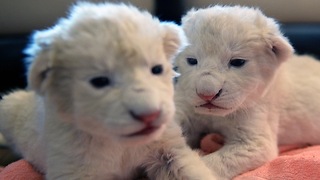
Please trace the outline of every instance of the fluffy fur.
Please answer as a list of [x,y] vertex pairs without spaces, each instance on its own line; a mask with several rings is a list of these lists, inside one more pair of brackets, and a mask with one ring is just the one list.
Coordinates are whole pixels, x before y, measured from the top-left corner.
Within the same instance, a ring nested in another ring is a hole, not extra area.
[[218,179],[230,179],[236,175],[257,167],[277,156],[278,152],[278,145],[302,143],[320,144],[320,86],[319,82],[320,74],[320,63],[308,56],[299,56],[293,55],[293,48],[279,30],[278,24],[271,18],[266,17],[260,10],[254,8],[235,6],[214,6],[204,9],[192,10],[183,17],[182,25],[190,44],[177,57],[175,62],[180,75],[176,87],[176,94],[177,120],[182,126],[188,142],[192,148],[198,148],[203,135],[210,133],[218,133],[224,136],[224,146],[215,152],[203,157],[207,165],[218,175]]
[[170,61],[184,41],[182,30],[177,26],[171,23],[161,23],[148,13],[126,5],[81,3],[72,8],[69,18],[61,19],[53,28],[35,33],[32,44],[27,50],[31,65],[28,75],[29,84],[32,91],[17,91],[4,97],[0,104],[0,127],[9,143],[41,172],[46,174],[46,179],[113,179],[137,179],[145,176],[151,179],[212,179],[211,172],[201,160],[199,156],[190,149],[182,136],[179,126],[172,121],[174,113],[173,88],[172,78],[173,74]]

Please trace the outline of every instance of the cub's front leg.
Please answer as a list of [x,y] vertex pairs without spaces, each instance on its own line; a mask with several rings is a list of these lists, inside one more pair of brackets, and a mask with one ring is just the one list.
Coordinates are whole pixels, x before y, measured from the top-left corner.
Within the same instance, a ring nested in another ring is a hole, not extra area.
[[194,119],[191,117],[193,116],[186,113],[185,113],[179,109],[177,109],[175,116],[175,122],[177,122],[180,126],[182,130],[182,133],[187,143],[191,149],[199,149],[200,147],[200,142],[201,140],[204,136],[205,134],[210,132],[202,123],[197,120],[199,119]]
[[145,167],[149,178],[151,179],[162,180],[166,179],[167,180],[216,180],[215,176],[213,176],[212,172],[205,164],[197,153],[189,148],[181,134],[180,128],[173,131],[168,128],[171,134],[165,134],[164,138],[160,141],[156,142],[150,151],[150,155],[146,161]]
[[217,175],[218,179],[224,180],[231,179],[236,176],[240,174],[256,168],[260,166],[269,161],[277,156],[278,152],[276,136],[268,125],[261,123],[254,124],[254,121],[258,122],[258,120],[252,120],[251,122],[247,123],[244,121],[237,119],[242,122],[240,122],[230,128],[225,127],[224,131],[222,131],[225,138],[223,147],[217,151],[202,157],[207,166]]

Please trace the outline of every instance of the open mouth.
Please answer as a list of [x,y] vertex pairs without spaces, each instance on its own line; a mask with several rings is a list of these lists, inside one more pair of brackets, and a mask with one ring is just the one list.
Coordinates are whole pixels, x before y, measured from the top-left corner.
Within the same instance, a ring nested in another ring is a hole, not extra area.
[[203,104],[195,107],[197,108],[201,107],[199,108],[213,109],[222,109],[226,110],[228,108],[222,108],[224,107],[217,106],[211,103],[207,103]]
[[158,127],[149,125],[147,126],[141,130],[139,131],[128,135],[128,137],[139,136],[147,135],[151,134],[159,129],[161,127]]

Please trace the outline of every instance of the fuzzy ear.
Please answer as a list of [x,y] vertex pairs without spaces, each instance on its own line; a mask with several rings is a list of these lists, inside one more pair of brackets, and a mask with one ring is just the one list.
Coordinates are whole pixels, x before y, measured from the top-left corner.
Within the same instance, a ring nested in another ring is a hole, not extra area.
[[289,42],[287,38],[286,38],[281,34],[275,34],[277,35],[273,35],[270,39],[270,47],[273,53],[274,53],[278,60],[282,62],[287,60],[290,56],[292,56],[294,52],[294,48],[292,46]]
[[43,94],[47,83],[46,82],[47,76],[51,69],[52,65],[53,56],[52,47],[53,42],[57,29],[48,29],[50,30],[39,31],[35,33],[32,37],[32,42],[29,46],[24,52],[29,56],[26,60],[26,64],[28,67],[28,86],[35,91],[40,94]]
[[187,41],[184,33],[181,27],[173,23],[166,22],[161,24],[164,30],[163,43],[164,50],[166,54],[167,59],[171,60],[177,52],[178,53],[187,43]]
[[276,20],[272,18],[268,17],[262,13],[262,11],[256,8],[251,9],[255,12],[256,16],[254,20],[255,25],[260,28],[263,38],[269,47],[271,49],[269,49],[281,63],[282,62],[286,60],[291,56],[293,55],[294,51],[294,50],[288,39],[286,37],[285,38],[281,32],[280,27]]
[[28,87],[37,92],[38,94],[43,95],[45,91],[47,84],[45,80],[46,80],[50,69],[49,65],[44,61],[40,59],[36,59],[31,65],[29,69],[28,76]]
[[257,13],[257,18],[256,16],[255,22],[262,30],[264,38],[267,43],[268,44],[271,51],[276,57],[280,62],[282,62],[286,60],[291,56],[293,55],[294,51],[294,49],[287,38],[283,36],[283,35],[280,30],[279,24],[272,18],[267,17],[258,9],[254,9]]
[[188,21],[190,21],[190,18],[191,20],[196,13],[198,11],[194,8],[190,9],[182,18],[181,21],[184,26]]

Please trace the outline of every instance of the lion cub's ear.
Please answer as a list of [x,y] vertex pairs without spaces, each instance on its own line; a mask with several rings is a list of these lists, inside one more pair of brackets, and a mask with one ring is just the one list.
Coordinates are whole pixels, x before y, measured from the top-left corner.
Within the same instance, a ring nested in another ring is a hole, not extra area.
[[54,52],[51,50],[53,49],[52,45],[56,34],[57,28],[42,31],[38,31],[32,35],[32,42],[29,46],[24,52],[29,56],[26,60],[26,64],[28,67],[28,88],[35,90],[38,94],[43,94],[45,90],[47,85],[47,80],[46,82],[47,77],[51,70],[53,62],[54,56]]
[[165,22],[166,23],[162,23],[162,26],[164,31],[163,40],[163,44],[164,50],[166,54],[167,59],[171,60],[177,52],[178,53],[187,43],[187,41],[184,33],[181,27],[173,23]]
[[283,35],[278,24],[274,19],[264,16],[261,11],[257,10],[255,10],[259,12],[258,19],[257,17],[257,22],[261,27],[263,31],[263,35],[265,40],[269,46],[269,47],[271,51],[276,57],[280,62],[282,62],[286,60],[291,56],[293,55],[294,51],[294,49],[287,38]]
[[292,46],[289,42],[287,38],[286,38],[281,34],[276,34],[270,37],[270,47],[273,53],[274,53],[278,60],[283,61],[285,61],[290,58],[289,57],[293,55],[294,51],[293,47]]

